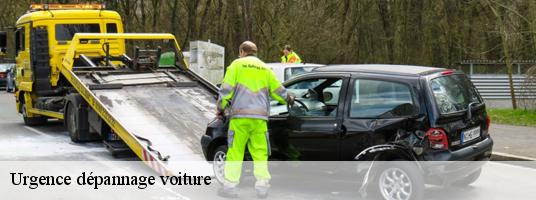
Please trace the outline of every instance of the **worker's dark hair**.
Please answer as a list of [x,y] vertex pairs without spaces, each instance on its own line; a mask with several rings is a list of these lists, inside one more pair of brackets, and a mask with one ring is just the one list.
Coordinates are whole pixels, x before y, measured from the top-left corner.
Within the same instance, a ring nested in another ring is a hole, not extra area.
[[257,51],[258,50],[256,45],[252,42],[250,41],[246,41],[242,43],[239,48],[244,52],[249,55],[256,55]]
[[284,46],[284,49],[288,51],[292,51],[292,50],[291,46],[287,44],[287,45]]

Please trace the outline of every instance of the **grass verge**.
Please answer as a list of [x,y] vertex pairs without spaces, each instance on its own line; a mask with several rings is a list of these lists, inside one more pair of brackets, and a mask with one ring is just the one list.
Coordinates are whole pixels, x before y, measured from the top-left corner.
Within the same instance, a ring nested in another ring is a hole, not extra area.
[[504,124],[524,126],[531,126],[536,127],[536,111],[520,109],[515,110],[511,109],[487,109],[489,115],[490,115],[492,123]]

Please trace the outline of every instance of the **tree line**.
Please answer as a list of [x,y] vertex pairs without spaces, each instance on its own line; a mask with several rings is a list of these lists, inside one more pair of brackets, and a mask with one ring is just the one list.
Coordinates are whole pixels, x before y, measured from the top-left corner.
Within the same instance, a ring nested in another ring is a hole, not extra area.
[[126,32],[166,32],[173,33],[181,43],[182,48],[187,47],[189,41],[200,40],[209,40],[226,48],[226,65],[238,57],[238,45],[247,39],[255,42],[259,48],[259,57],[268,62],[278,62],[284,44],[290,44],[306,62],[330,64],[339,63],[383,63],[410,64],[454,68],[458,68],[461,60],[500,60],[506,62],[506,71],[512,74],[512,60],[532,60],[536,51],[536,1],[510,0],[99,0],[0,0],[0,27],[13,26],[18,17],[25,13],[31,3],[82,3],[91,2],[105,3],[108,9],[117,11],[122,15]]
[[251,40],[258,44],[260,51],[258,56],[267,61],[278,61],[284,44],[290,44],[307,62],[322,63],[390,63],[427,65],[443,67],[456,67],[461,60],[470,59],[533,59],[536,48],[536,1],[508,0],[265,0],[105,0],[97,1],[75,0],[1,0],[0,9],[3,16],[0,20],[0,27],[13,26],[18,17],[25,13],[30,3],[69,3],[102,2],[106,4],[107,9],[116,10],[122,15],[126,32],[170,32],[177,36],[183,47],[187,47],[188,41],[199,40],[208,40],[226,47],[226,64],[238,56],[237,48],[242,41]]

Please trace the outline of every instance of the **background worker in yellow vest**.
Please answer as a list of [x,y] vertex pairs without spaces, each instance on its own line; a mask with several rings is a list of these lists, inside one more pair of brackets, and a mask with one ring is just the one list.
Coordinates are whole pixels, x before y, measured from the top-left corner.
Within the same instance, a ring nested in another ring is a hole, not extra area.
[[228,135],[228,148],[224,170],[225,179],[223,187],[217,192],[221,196],[234,198],[238,196],[237,186],[239,182],[246,144],[254,162],[254,174],[257,180],[255,187],[258,197],[263,198],[267,197],[271,177],[269,173],[267,160],[270,153],[270,149],[269,136],[267,126],[267,122],[269,115],[270,101],[270,97],[282,104],[288,103],[292,104],[294,99],[293,95],[288,95],[286,90],[277,79],[273,71],[262,61],[256,57],[257,49],[256,45],[250,41],[246,41],[240,45],[239,52],[240,58],[233,61],[228,68],[219,92],[218,107],[217,115],[221,117],[227,108],[229,112],[230,121]]
[[285,46],[283,50],[284,55],[281,58],[281,62],[284,63],[301,63],[302,61],[298,54],[293,51],[290,45],[285,45]]

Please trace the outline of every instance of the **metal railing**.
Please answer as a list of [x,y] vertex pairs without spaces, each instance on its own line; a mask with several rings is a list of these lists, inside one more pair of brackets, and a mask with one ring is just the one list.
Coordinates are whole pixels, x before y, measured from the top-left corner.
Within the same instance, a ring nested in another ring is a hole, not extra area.
[[[509,83],[507,75],[476,74],[472,74],[474,75],[470,75],[471,80],[483,98],[491,100],[496,100],[505,99],[503,100],[511,99]],[[525,75],[513,75],[514,90],[517,99],[536,99],[536,84],[529,84],[531,85],[525,83],[526,77]]]

